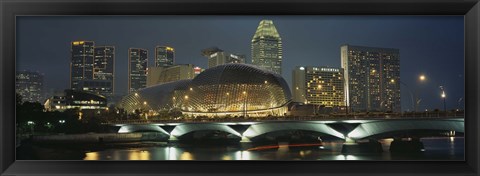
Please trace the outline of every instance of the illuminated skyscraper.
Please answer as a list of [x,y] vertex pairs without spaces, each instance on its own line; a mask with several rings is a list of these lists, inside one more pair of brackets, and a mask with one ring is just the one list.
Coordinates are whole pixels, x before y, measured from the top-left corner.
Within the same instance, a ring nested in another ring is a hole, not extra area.
[[78,81],[88,79],[94,79],[94,51],[94,47],[95,43],[92,41],[73,41],[71,44],[71,52],[70,75],[70,88],[73,90],[80,90]]
[[115,61],[115,47],[113,46],[95,46],[94,53],[94,80],[110,81],[109,82],[111,83],[107,83],[97,84],[100,85],[105,85],[109,87],[99,87],[100,92],[99,93],[106,96],[112,96],[114,93],[114,79],[115,71],[114,67]]
[[278,74],[282,74],[282,42],[280,36],[271,20],[262,20],[259,25],[256,31],[252,40],[251,46],[252,58],[252,64],[264,69],[272,71]]
[[361,46],[343,45],[341,48],[341,65],[345,72],[344,76],[345,82],[345,93],[348,105],[349,108],[354,111],[401,111],[400,96],[400,55],[398,49],[386,48],[367,47]]
[[147,78],[148,56],[148,52],[146,49],[136,48],[130,48],[128,52],[129,63],[128,64],[128,91],[129,93],[146,87]]
[[174,48],[167,46],[156,46],[155,49],[155,66],[158,67],[165,67],[174,66],[175,54]]
[[293,71],[292,77],[293,79],[292,81],[293,101],[308,104],[322,105],[326,107],[341,107],[345,106],[344,93],[344,82],[343,69],[326,67],[320,67],[306,66],[308,67],[297,66]]
[[209,48],[202,50],[202,55],[208,58],[208,68],[211,68],[220,65],[231,63],[245,63],[245,55],[237,54],[232,54],[215,47],[216,48]]
[[27,102],[38,102],[43,103],[44,99],[43,82],[43,74],[37,72],[25,71],[18,71],[16,75],[16,93],[20,94],[22,98],[22,101]]

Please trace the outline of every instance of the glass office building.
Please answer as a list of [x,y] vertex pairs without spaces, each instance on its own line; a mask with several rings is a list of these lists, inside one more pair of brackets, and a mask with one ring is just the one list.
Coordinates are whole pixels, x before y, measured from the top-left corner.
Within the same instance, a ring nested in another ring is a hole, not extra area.
[[282,41],[280,36],[271,20],[262,20],[259,25],[255,33],[251,42],[252,64],[256,65],[261,68],[272,71],[278,74],[282,74]]
[[175,55],[175,51],[173,47],[165,46],[156,46],[155,49],[155,66],[158,67],[167,67],[172,66],[174,65]]
[[71,44],[71,51],[70,74],[70,88],[73,90],[80,90],[78,81],[88,79],[94,79],[94,49],[95,43],[92,41],[72,41]]
[[[98,80],[107,81],[111,82],[108,87],[100,87],[99,91],[96,93],[100,93],[100,94],[108,97],[113,96],[114,92],[114,79],[115,71],[114,67],[115,63],[115,47],[113,46],[96,46],[94,49],[94,80]],[[83,89],[86,87],[82,87]],[[105,86],[107,86],[106,83]]]
[[128,67],[128,92],[133,92],[146,87],[147,79],[148,56],[148,52],[146,49],[138,48],[130,48],[128,52],[128,62],[129,60]]

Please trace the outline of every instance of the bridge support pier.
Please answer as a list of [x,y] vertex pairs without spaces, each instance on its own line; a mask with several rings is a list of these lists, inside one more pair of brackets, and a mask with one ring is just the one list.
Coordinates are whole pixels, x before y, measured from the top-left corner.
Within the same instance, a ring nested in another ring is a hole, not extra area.
[[170,138],[168,140],[169,143],[174,143],[178,142],[178,138],[172,135],[170,135]]
[[346,138],[346,142],[343,144],[342,149],[342,154],[349,154],[368,153],[382,153],[383,151],[381,143],[375,140],[370,140],[367,142],[356,142],[348,138]]
[[252,142],[248,137],[242,136],[240,143],[240,147],[242,150],[246,150],[252,148],[253,146]]
[[424,151],[424,146],[422,142],[421,142],[419,138],[413,138],[410,140],[403,140],[399,138],[395,138],[391,143],[390,145],[390,149],[389,149],[392,154],[397,153],[395,154],[410,153],[419,153],[423,151]]

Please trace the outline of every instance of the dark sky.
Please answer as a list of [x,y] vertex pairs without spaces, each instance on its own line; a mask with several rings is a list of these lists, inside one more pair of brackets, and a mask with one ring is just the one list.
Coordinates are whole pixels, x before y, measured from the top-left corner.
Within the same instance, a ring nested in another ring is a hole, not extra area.
[[[416,92],[422,100],[419,107],[432,109],[436,108],[443,109],[443,102],[440,96],[439,85],[445,85],[448,109],[463,107],[463,101],[458,102],[464,95],[464,16],[71,16],[67,17],[45,16],[43,17],[17,17],[17,69],[44,72],[46,90],[62,90],[69,87],[70,42],[76,40],[93,40],[98,45],[114,45],[116,49],[116,93],[123,94],[127,92],[127,52],[129,47],[141,47],[149,50],[149,65],[153,65],[153,48],[157,45],[170,45],[176,49],[176,64],[193,64],[203,68],[207,68],[207,59],[199,54],[201,50],[208,47],[216,46],[228,52],[246,54],[247,63],[251,63],[250,42],[261,19],[272,19],[282,38],[283,46],[283,76],[291,86],[291,70],[297,65],[327,66],[340,67],[340,45],[346,44],[400,49],[401,71],[401,79],[407,86],[402,85],[402,110],[411,109],[412,103],[409,92]],[[423,83],[417,82],[419,74],[425,74],[428,80]]]

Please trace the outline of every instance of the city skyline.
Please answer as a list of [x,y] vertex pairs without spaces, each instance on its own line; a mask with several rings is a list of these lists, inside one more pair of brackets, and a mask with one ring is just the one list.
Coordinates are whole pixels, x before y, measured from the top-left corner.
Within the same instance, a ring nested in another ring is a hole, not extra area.
[[[357,41],[350,39],[342,42],[337,40],[325,41],[328,44],[318,43],[326,47],[307,45],[309,44],[298,45],[294,45],[295,42],[290,43],[286,41],[295,41],[295,37],[302,39],[307,39],[302,35],[287,35],[293,31],[306,30],[299,26],[294,30],[289,26],[285,26],[287,22],[298,23],[295,19],[301,22],[310,20],[315,21],[315,17],[309,17],[305,19],[294,17],[286,17],[283,19],[279,17],[267,17],[273,20],[282,38],[284,46],[283,71],[282,75],[291,86],[291,72],[296,65],[323,66],[340,67],[340,45],[335,46],[337,43],[377,47],[400,48],[401,66],[401,79],[412,88],[418,89],[420,95],[427,94],[424,99],[425,105],[431,104],[440,109],[440,91],[438,87],[432,90],[435,86],[443,85],[447,93],[447,105],[450,109],[456,106],[451,104],[456,101],[457,97],[462,99],[464,90],[463,85],[463,18],[445,17],[414,17],[363,17],[367,24],[374,24],[379,21],[393,26],[399,25],[388,20],[384,20],[389,18],[396,19],[400,24],[407,23],[417,24],[430,26],[428,33],[433,33],[437,40],[441,41],[445,40],[450,41],[445,43],[432,42],[434,39],[425,40],[425,31],[420,30],[419,34],[416,34],[418,39],[413,41],[408,41],[408,36],[400,41],[381,42],[370,38],[362,40],[356,39]],[[243,17],[247,19],[243,19],[236,17],[231,17],[235,19],[229,23],[235,23],[237,20],[239,24],[249,24],[241,27],[242,35],[245,31],[245,36],[251,35],[248,37],[235,37],[233,41],[242,40],[241,44],[210,44],[213,42],[206,42],[200,46],[195,46],[198,48],[205,48],[211,46],[216,46],[223,49],[240,53],[250,53],[244,49],[249,47],[248,41],[254,34],[256,27],[250,26],[257,26],[261,18]],[[159,45],[168,44],[176,49],[175,55],[178,64],[193,64],[206,69],[206,59],[200,54],[200,50],[185,50],[184,46],[176,44],[174,39],[168,42],[162,42],[159,38],[159,41],[154,41]],[[84,37],[70,37],[74,40],[68,41],[69,42],[82,39],[95,41],[97,45],[112,45],[116,46],[116,58],[117,62],[115,66],[117,70],[126,70],[126,67],[122,67],[126,53],[124,42],[117,43],[115,40],[99,39],[95,37],[88,38],[89,35],[83,34]],[[36,70],[31,67],[36,65],[31,65],[24,63],[22,57],[25,54],[21,51],[25,49],[22,44],[22,33],[19,34],[19,48],[17,66],[19,70],[25,69]],[[443,50],[433,50],[437,47],[412,47],[408,48],[402,47],[402,43],[409,43],[415,46],[415,42],[426,42],[422,45],[440,45],[440,48],[444,47],[451,49],[450,54]],[[117,86],[116,91],[121,93],[125,93],[127,89],[123,90],[125,80],[121,79],[128,77],[121,75],[127,73],[124,71],[116,71]],[[409,100],[404,87],[402,87],[402,110],[406,110],[410,107]],[[46,88],[62,89],[62,85],[49,84],[51,79],[49,76],[53,77],[62,75],[52,75],[45,71],[46,75]],[[421,74],[425,74],[430,86],[416,84],[416,77]],[[327,25],[323,26],[328,28],[335,25],[332,21],[325,17],[317,17],[320,25],[325,21]],[[459,57],[459,51],[461,49],[462,63],[451,63],[451,59],[446,58],[455,56]],[[333,19],[340,19],[338,23],[348,23],[349,18],[359,18],[357,17],[333,17]],[[145,48],[151,51],[156,45],[126,45],[130,47],[140,47]],[[406,32],[414,33],[416,28],[409,26],[405,26],[402,30],[409,29]],[[194,25],[205,19],[198,17],[193,17],[193,24],[188,25]],[[187,17],[169,17],[173,19],[180,19],[177,21],[183,22],[188,21]],[[449,27],[449,23],[457,24],[455,28],[434,28],[440,26]],[[199,29],[209,31],[216,36],[215,28],[211,28],[205,29],[201,28]],[[363,36],[362,33],[367,33],[372,31],[357,31],[353,30],[352,33],[357,32],[359,36]],[[230,21],[225,21],[226,17],[209,17],[212,18],[220,18],[221,23],[227,23]],[[316,57],[303,56],[318,52],[317,50],[321,50]],[[390,33],[386,32],[383,35],[393,37],[392,28]],[[448,35],[438,35],[438,33],[447,33],[456,36],[456,38]],[[426,65],[420,66],[424,64],[436,63],[431,68]],[[149,57],[148,65],[152,65],[153,58]],[[448,70],[449,75],[442,75],[443,70]],[[20,18],[19,28],[22,32],[22,21]],[[62,64],[54,64],[61,70]],[[223,39],[213,38],[213,41],[220,41]],[[196,59],[185,59],[188,55]],[[70,60],[68,57],[58,63]],[[98,20],[94,18],[88,18],[94,22]],[[250,60],[252,56],[247,56],[245,60]],[[420,64],[407,64],[415,62],[420,62]],[[57,82],[61,82],[62,78],[57,78]],[[394,29],[393,32],[405,32],[401,30],[396,31]],[[114,18],[108,18],[114,21],[119,21]],[[331,59],[321,59],[327,57],[333,58]],[[350,33],[345,33],[346,36],[351,35]],[[424,48],[425,51],[417,51]],[[52,60],[58,61],[57,57]],[[335,49],[324,49],[326,48],[337,48]],[[245,39],[247,44],[244,47]],[[436,61],[431,59],[436,57]],[[182,40],[180,37],[176,40]],[[310,49],[313,47],[319,49]],[[180,24],[186,25],[185,22]],[[354,24],[356,20],[352,20]],[[59,51],[61,49],[53,49]],[[423,59],[419,59],[422,55]],[[382,34],[380,33],[378,39]],[[461,36],[460,40],[457,38]],[[439,60],[444,62],[437,62]],[[431,95],[426,93],[433,93]],[[314,37],[317,35],[311,35]],[[192,43],[186,43],[187,45]],[[428,55],[429,57],[423,56]],[[460,43],[461,47],[458,45]]]

